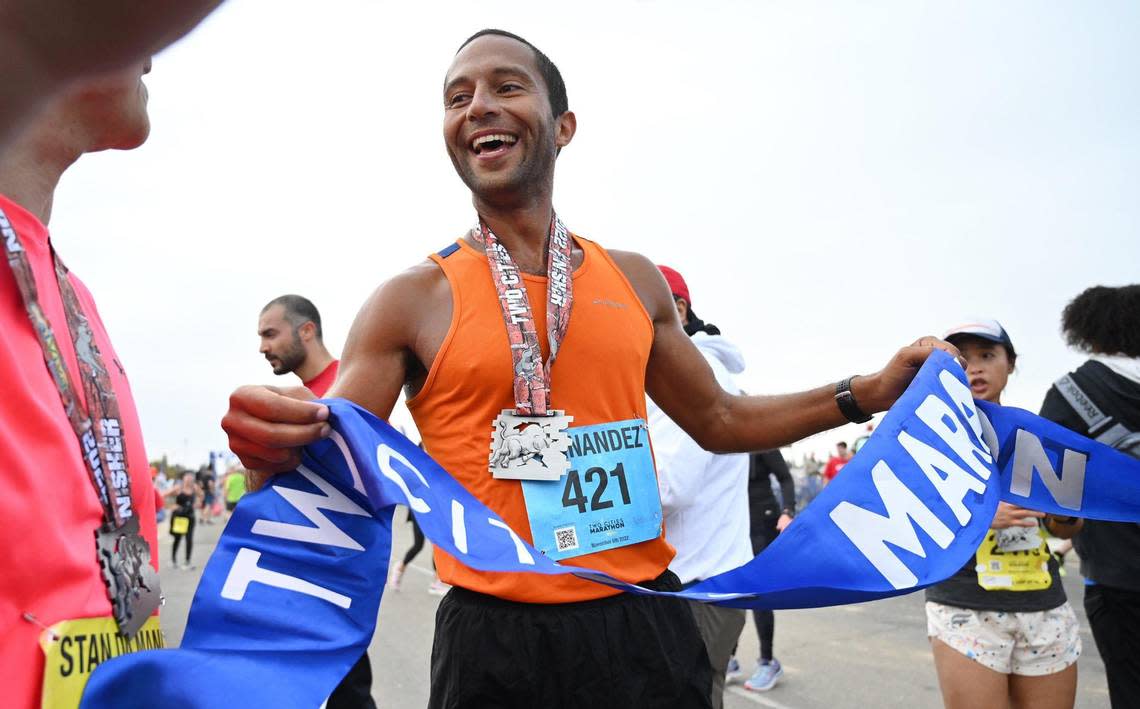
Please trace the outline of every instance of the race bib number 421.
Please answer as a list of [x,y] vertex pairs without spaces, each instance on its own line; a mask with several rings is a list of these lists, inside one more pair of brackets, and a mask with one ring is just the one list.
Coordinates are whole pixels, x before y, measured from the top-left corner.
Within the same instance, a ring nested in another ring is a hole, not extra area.
[[661,532],[662,514],[658,486],[649,443],[646,423],[638,418],[614,423],[569,428],[566,432],[571,441],[568,449],[569,469],[558,481],[523,481],[522,486],[529,518],[534,546],[551,559],[560,560],[620,547],[656,538]]

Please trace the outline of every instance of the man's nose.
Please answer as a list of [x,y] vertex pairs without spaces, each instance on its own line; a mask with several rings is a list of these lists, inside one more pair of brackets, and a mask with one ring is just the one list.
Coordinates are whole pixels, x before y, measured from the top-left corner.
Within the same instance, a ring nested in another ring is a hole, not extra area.
[[270,350],[268,342],[264,340],[262,340],[259,350],[260,354],[267,354]]
[[488,87],[481,85],[477,85],[472,96],[472,99],[468,106],[467,116],[468,120],[478,120],[486,117],[490,115],[497,115],[499,111],[498,99]]

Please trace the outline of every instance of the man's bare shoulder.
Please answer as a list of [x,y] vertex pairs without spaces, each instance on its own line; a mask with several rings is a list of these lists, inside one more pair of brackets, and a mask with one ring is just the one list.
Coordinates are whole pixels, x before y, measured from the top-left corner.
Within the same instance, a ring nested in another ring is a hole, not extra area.
[[405,287],[411,287],[430,288],[446,282],[446,278],[442,270],[437,263],[429,259],[424,259],[392,277],[387,283],[397,283]]
[[398,273],[376,287],[360,308],[354,328],[364,334],[373,335],[381,331],[387,338],[399,332],[402,336],[412,336],[425,316],[431,313],[433,308],[450,307],[450,290],[446,277],[438,266],[430,260],[425,260]]
[[435,262],[426,259],[403,270],[382,283],[376,288],[370,301],[379,301],[384,304],[412,304],[425,298],[431,298],[441,294],[446,295],[449,290],[446,276]]
[[622,271],[630,278],[631,273],[638,275],[643,275],[651,272],[656,271],[656,267],[649,258],[637,252],[624,250],[606,249],[606,251]]
[[669,317],[675,312],[668,285],[656,265],[647,257],[637,252],[607,249],[607,253],[629,281],[638,295],[647,311],[655,321],[662,317]]

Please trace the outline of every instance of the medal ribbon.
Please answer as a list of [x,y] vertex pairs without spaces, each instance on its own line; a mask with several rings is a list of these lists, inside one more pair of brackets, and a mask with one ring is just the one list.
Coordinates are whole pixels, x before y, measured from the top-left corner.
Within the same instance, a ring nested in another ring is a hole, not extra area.
[[38,301],[38,293],[32,269],[18,236],[4,213],[0,209],[0,227],[4,232],[8,263],[13,273],[30,320],[42,347],[46,364],[56,385],[69,420],[80,444],[80,450],[90,474],[107,522],[117,528],[122,527],[134,515],[125,449],[116,396],[110,383],[108,371],[64,266],[53,249],[52,253],[57,279],[86,397],[86,407],[78,397],[53,331]]
[[549,346],[549,356],[544,366],[531,305],[517,264],[487,224],[480,219],[478,235],[484,245],[493,282],[497,291],[512,353],[514,372],[515,409],[517,414],[527,416],[550,416],[551,371],[569,324],[573,297],[571,269],[571,241],[569,233],[555,214],[551,220],[548,241],[547,276],[547,331]]

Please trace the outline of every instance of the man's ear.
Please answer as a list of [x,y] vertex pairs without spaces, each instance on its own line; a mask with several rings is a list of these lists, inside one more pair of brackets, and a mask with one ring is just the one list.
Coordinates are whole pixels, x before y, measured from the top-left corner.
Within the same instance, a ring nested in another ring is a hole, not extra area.
[[309,342],[315,338],[316,331],[316,327],[315,323],[311,321],[307,321],[298,328],[298,333],[302,341]]
[[683,298],[675,298],[675,303],[681,323],[684,325],[688,323],[688,319],[689,309],[687,301]]
[[560,149],[568,145],[572,140],[576,132],[576,115],[571,111],[566,111],[556,119],[557,121],[555,141],[557,149]]

